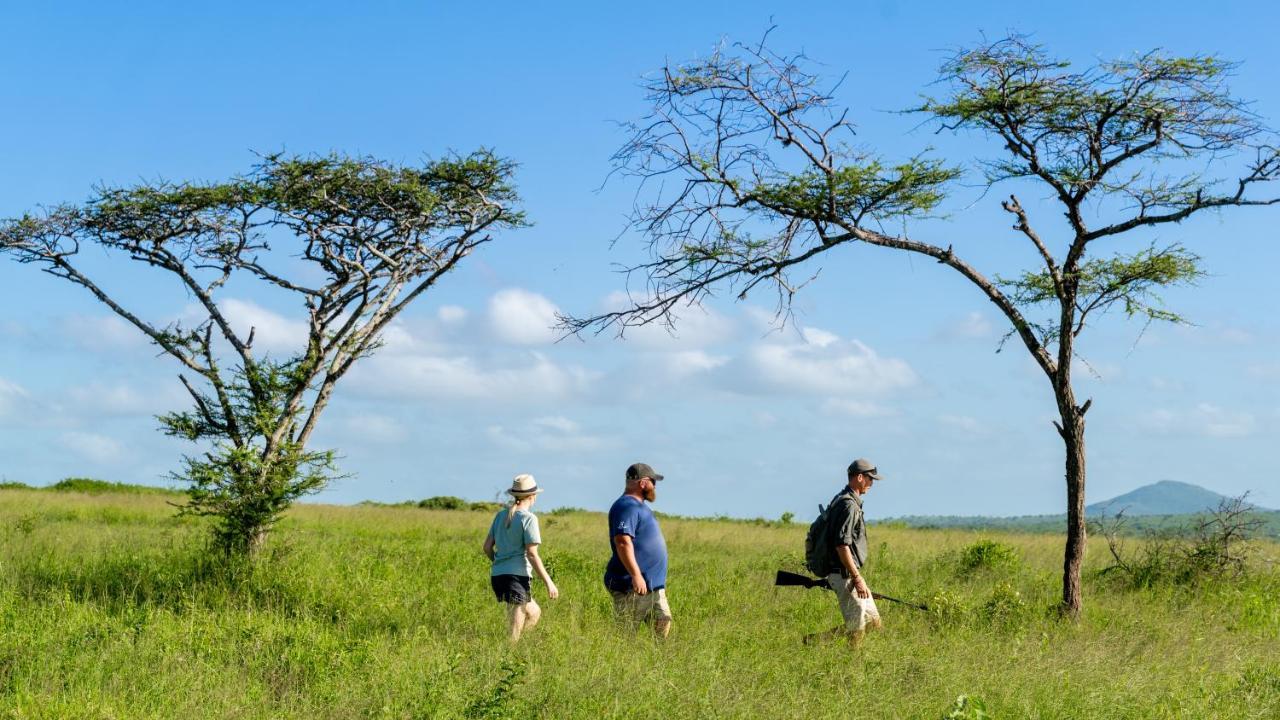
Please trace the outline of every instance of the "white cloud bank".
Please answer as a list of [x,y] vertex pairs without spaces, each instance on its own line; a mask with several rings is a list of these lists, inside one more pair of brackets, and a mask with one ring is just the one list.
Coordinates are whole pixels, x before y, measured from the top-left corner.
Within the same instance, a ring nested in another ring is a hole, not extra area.
[[495,337],[503,342],[518,345],[540,345],[554,342],[557,338],[555,327],[559,310],[556,305],[542,295],[518,288],[508,288],[495,293],[489,301],[488,312],[490,327]]
[[843,340],[831,333],[813,328],[804,328],[801,342],[765,342],[749,349],[743,359],[751,381],[760,389],[844,398],[863,398],[882,395],[917,384],[918,377],[908,364],[901,360],[882,357],[869,347],[857,340]]
[[579,424],[566,417],[556,415],[539,417],[527,422],[514,425],[510,423],[489,426],[486,430],[486,435],[493,444],[503,449],[524,452],[537,450],[561,453],[579,453],[597,450],[608,445],[609,441],[605,437],[584,432]]
[[114,464],[126,459],[126,453],[124,447],[114,439],[101,434],[86,432],[67,432],[62,435],[61,440],[63,446],[77,456],[95,463],[104,464]]
[[261,306],[251,301],[229,298],[221,302],[222,311],[233,328],[242,338],[246,338],[251,328],[254,334],[254,348],[263,351],[290,353],[300,353],[305,349],[308,335],[307,323],[300,320],[293,320]]
[[1180,410],[1158,409],[1147,413],[1142,419],[1142,424],[1149,429],[1157,432],[1169,434],[1188,433],[1217,438],[1246,437],[1255,434],[1258,428],[1258,421],[1252,413],[1229,410],[1209,403],[1200,403],[1193,408]]
[[351,372],[350,383],[355,388],[376,396],[401,398],[485,400],[520,402],[543,400],[562,400],[583,394],[592,382],[593,374],[581,368],[560,366],[541,353],[527,351],[513,358],[503,357],[500,364],[486,363],[467,355],[393,354],[376,355],[356,365]]
[[0,419],[11,415],[16,416],[19,404],[24,402],[29,398],[29,394],[24,388],[17,384],[0,377]]

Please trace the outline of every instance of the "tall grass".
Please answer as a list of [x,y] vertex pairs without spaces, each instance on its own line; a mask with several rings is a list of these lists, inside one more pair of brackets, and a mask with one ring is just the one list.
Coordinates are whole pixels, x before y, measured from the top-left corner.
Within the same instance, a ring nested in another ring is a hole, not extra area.
[[930,604],[929,613],[882,604],[886,628],[854,651],[839,643],[803,647],[801,636],[836,625],[840,617],[830,592],[771,587],[775,569],[800,569],[804,527],[665,518],[662,522],[671,552],[670,597],[676,621],[665,644],[615,627],[600,578],[608,550],[603,517],[585,512],[542,513],[545,558],[563,596],[553,603],[535,582],[544,622],[513,649],[503,641],[505,618],[489,592],[481,543],[489,514],[424,508],[299,506],[281,523],[259,563],[243,569],[221,567],[206,556],[202,521],[174,518],[163,496],[58,494],[14,489],[0,491],[0,718],[341,718],[626,717],[939,718],[956,711],[961,694],[995,718],[1276,718],[1280,711],[1280,581],[1271,544],[1249,578],[1234,583],[1124,590],[1096,575],[1107,555],[1104,547],[1090,548],[1086,612],[1077,626],[1054,617],[1062,545],[1059,537],[873,527],[868,577],[874,590]]

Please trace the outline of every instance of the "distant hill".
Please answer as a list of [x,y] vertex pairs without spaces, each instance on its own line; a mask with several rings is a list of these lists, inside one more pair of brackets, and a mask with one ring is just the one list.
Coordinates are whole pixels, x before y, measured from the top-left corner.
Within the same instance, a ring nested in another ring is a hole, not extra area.
[[[1104,515],[1113,516],[1122,510],[1127,517],[1138,516],[1192,514],[1216,508],[1227,497],[1196,485],[1177,481],[1164,480],[1147,485],[1111,499],[1086,506],[1086,516],[1095,517]],[[1252,506],[1259,510],[1265,509]]]
[[[1217,508],[1224,496],[1195,485],[1176,481],[1161,481],[1108,500],[1086,506],[1086,515],[1090,520],[1113,515],[1122,510],[1129,521],[1126,526],[1127,532],[1140,533],[1186,528],[1198,514]],[[1065,514],[1007,517],[971,516],[905,516],[878,521],[882,524],[921,528],[987,530],[1042,533],[1063,533],[1066,527]],[[1252,506],[1264,524],[1260,531],[1262,536],[1280,539],[1280,511]]]

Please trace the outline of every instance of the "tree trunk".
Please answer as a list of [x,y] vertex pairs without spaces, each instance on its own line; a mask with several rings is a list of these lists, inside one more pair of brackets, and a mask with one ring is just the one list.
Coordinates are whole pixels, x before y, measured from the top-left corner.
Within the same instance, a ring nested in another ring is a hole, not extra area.
[[266,525],[249,529],[247,535],[246,549],[248,557],[254,557],[265,545],[269,529]]
[[1065,403],[1066,412],[1062,413],[1061,433],[1065,447],[1065,467],[1068,502],[1067,515],[1067,536],[1064,556],[1061,612],[1073,620],[1078,619],[1082,606],[1081,567],[1087,539],[1085,509],[1086,458],[1085,445],[1085,421],[1082,412],[1071,403]]

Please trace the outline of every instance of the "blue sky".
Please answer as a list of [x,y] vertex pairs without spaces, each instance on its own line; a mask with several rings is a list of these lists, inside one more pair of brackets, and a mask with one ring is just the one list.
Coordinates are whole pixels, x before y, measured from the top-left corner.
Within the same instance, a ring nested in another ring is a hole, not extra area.
[[[320,501],[399,500],[445,494],[490,499],[518,472],[533,472],[548,490],[542,504],[603,508],[618,494],[625,465],[642,459],[667,474],[657,507],[677,513],[776,517],[787,510],[806,518],[833,493],[850,459],[868,455],[890,479],[871,491],[870,515],[1059,513],[1065,498],[1051,392],[1021,349],[994,352],[1004,326],[976,291],[941,266],[875,248],[849,248],[831,259],[797,301],[796,325],[776,330],[767,294],[739,304],[723,298],[684,318],[675,337],[659,331],[559,342],[545,326],[556,310],[584,314],[606,307],[625,286],[614,265],[642,258],[640,238],[618,235],[637,188],[623,181],[602,185],[623,135],[616,124],[645,113],[639,78],[664,64],[704,54],[721,38],[754,40],[773,23],[775,49],[804,51],[834,76],[849,73],[837,95],[859,127],[859,141],[895,159],[929,148],[959,163],[996,151],[978,138],[940,135],[897,113],[928,91],[946,49],[1017,30],[1080,63],[1163,47],[1173,53],[1215,53],[1243,63],[1231,87],[1280,126],[1278,12],[1270,3],[1162,3],[1157,10],[1121,3],[844,3],[837,10],[758,3],[450,5],[427,3],[138,4],[113,8],[101,3],[35,3],[4,9],[0,68],[8,92],[0,123],[0,217],[88,196],[95,183],[126,184],[145,179],[220,179],[249,168],[255,151],[344,152],[403,162],[486,146],[521,163],[516,179],[534,227],[503,235],[405,314],[382,351],[344,381],[315,441],[341,450],[346,478],[318,496]],[[1210,278],[1165,297],[1196,326],[1148,328],[1112,316],[1086,332],[1078,392],[1095,400],[1089,416],[1089,501],[1101,500],[1156,480],[1176,478],[1280,508],[1271,454],[1280,430],[1280,334],[1274,272],[1280,260],[1275,208],[1209,216],[1126,241],[1125,250],[1153,240],[1180,241],[1203,256]],[[0,477],[42,485],[72,474],[160,484],[186,448],[159,435],[153,415],[184,405],[175,366],[76,288],[5,260],[0,263]],[[907,230],[933,243],[950,243],[985,271],[1010,273],[1034,260],[998,207],[998,196],[960,185],[947,203],[948,219],[913,223]],[[298,338],[299,307],[251,287],[230,296],[238,322],[256,325],[260,342],[283,350]],[[128,301],[175,318],[189,301],[142,274],[96,257],[91,264]],[[1024,195],[1032,215],[1056,217],[1049,203]]]

